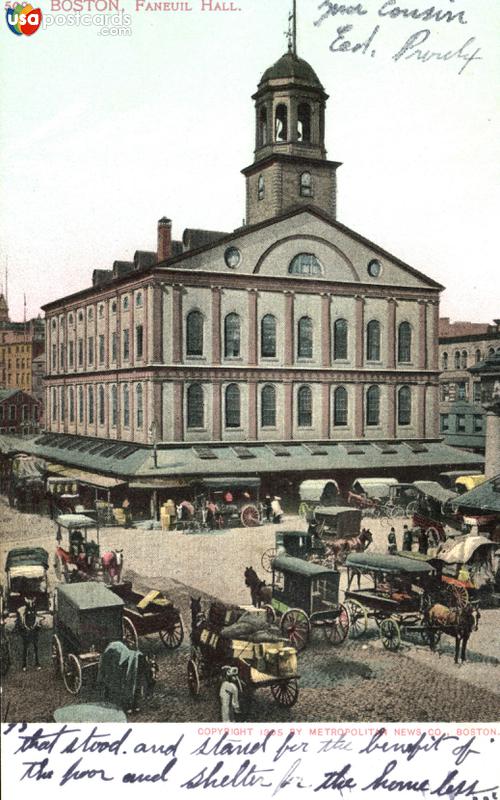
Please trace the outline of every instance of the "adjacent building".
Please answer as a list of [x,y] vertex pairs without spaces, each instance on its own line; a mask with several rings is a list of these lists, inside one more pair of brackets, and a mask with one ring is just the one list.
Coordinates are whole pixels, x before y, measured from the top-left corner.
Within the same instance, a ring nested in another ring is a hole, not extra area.
[[31,434],[39,431],[40,427],[41,409],[41,403],[30,395],[20,390],[14,389],[0,389],[0,434],[10,433],[19,434]]

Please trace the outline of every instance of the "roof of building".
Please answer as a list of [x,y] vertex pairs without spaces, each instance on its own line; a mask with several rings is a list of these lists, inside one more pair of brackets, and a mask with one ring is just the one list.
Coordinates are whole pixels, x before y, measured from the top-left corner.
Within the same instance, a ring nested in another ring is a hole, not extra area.
[[188,228],[184,230],[183,237],[183,244],[186,251],[190,251],[196,249],[212,244],[223,238],[232,235],[227,232]]
[[259,87],[264,83],[270,80],[292,78],[322,89],[324,89],[317,75],[309,63],[302,59],[292,52],[287,52],[264,72],[259,83]]
[[500,474],[458,497],[453,503],[459,510],[496,513],[500,515]]
[[0,389],[0,402],[2,402],[21,391],[20,389],[16,388],[11,389],[7,389],[3,388],[4,389]]

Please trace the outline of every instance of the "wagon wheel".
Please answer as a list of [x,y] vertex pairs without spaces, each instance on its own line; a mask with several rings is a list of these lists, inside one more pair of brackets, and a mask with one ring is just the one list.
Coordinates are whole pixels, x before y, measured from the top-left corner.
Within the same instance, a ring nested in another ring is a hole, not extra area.
[[263,607],[266,613],[266,620],[268,624],[273,624],[276,620],[276,614],[274,608],[269,604],[265,604]]
[[303,502],[300,503],[298,510],[298,515],[302,518],[306,518],[308,515],[312,510],[311,506],[307,503],[303,501]]
[[[420,630],[419,633],[423,644],[431,647],[431,632],[428,627]],[[441,631],[434,629],[433,634],[433,640],[434,646],[438,644],[441,638]]]
[[398,517],[404,516],[405,513],[403,508],[398,505],[391,505],[386,508],[388,518],[391,519]]
[[61,642],[57,634],[54,634],[52,638],[51,653],[52,662],[54,671],[62,677],[63,677],[63,654]]
[[240,518],[241,522],[244,527],[254,527],[260,525],[261,519],[259,510],[254,504],[248,504],[243,506],[240,512]]
[[180,613],[177,617],[173,616],[172,618],[164,628],[159,631],[159,635],[165,647],[172,649],[178,648],[181,644],[184,638],[184,626]]
[[464,586],[445,584],[441,588],[439,594],[439,598],[443,603],[443,604],[453,608],[465,608],[469,602],[469,595],[467,590]]
[[392,618],[387,618],[381,621],[379,632],[384,648],[394,652],[399,648],[401,641],[401,635],[399,626],[396,620]]
[[82,685],[82,671],[80,663],[78,659],[74,654],[70,653],[64,659],[62,675],[65,687],[69,693],[76,695],[79,693]]
[[438,543],[443,540],[439,531],[438,528],[434,527],[435,526],[431,526],[426,529],[426,532],[428,536],[428,537],[433,539],[437,546]]
[[261,560],[261,564],[265,571],[272,573],[272,560],[276,557],[278,552],[276,548],[268,548],[262,555]]
[[326,636],[330,639],[332,645],[339,645],[347,638],[350,624],[349,615],[347,609],[343,604],[339,604],[338,609],[338,614],[331,622],[329,621],[325,627]]
[[303,610],[296,608],[291,608],[283,616],[281,620],[281,628],[282,632],[296,649],[299,652],[307,646],[310,634],[310,622],[308,616]]
[[198,667],[196,661],[192,658],[190,658],[187,665],[187,675],[188,685],[190,693],[194,696],[199,696],[200,692],[200,676]]
[[412,515],[417,512],[418,508],[418,502],[416,501],[412,501],[407,504],[405,511],[405,515],[408,517],[414,516]]
[[348,611],[350,622],[350,634],[351,638],[358,638],[367,631],[368,619],[367,612],[363,605],[356,600],[348,600],[345,605],[346,605]]
[[271,684],[271,693],[275,701],[280,705],[286,707],[292,707],[297,701],[299,694],[299,689],[297,679],[291,678],[288,680],[283,682]]
[[134,650],[138,650],[138,635],[135,627],[131,620],[127,617],[123,617],[122,624],[122,633],[123,641],[129,649]]

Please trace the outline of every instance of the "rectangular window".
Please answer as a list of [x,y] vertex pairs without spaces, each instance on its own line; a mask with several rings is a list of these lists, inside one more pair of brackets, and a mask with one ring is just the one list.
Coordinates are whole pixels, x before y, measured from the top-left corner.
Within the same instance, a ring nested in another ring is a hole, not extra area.
[[124,360],[128,360],[130,355],[129,332],[128,328],[123,331],[123,358]]
[[52,344],[52,368],[54,371],[57,367],[57,348],[56,344]]
[[74,364],[74,343],[75,342],[71,341],[68,344],[68,364],[69,368],[73,368]]
[[10,405],[9,408],[9,419],[10,421],[14,421],[16,418],[16,406],[14,405]]
[[78,342],[78,366],[81,367],[83,366],[83,339],[79,337]]
[[136,325],[136,359],[143,359],[143,325]]
[[64,369],[64,363],[65,347],[63,343],[61,343],[60,346],[60,369]]
[[92,336],[88,337],[88,366],[89,366],[93,365],[94,359],[94,338],[95,337]]
[[54,423],[57,419],[57,395],[56,388],[52,388],[52,420]]
[[466,424],[465,415],[461,414],[457,414],[456,417],[456,431],[462,433],[464,433],[466,429]]
[[483,419],[482,415],[478,414],[474,414],[476,415],[473,415],[473,425],[474,433],[482,433],[483,431]]
[[99,350],[99,364],[104,364],[105,356],[105,338],[103,334],[99,335],[99,342],[98,346]]
[[457,383],[457,399],[460,400],[466,400],[467,398],[467,383],[465,382],[461,382]]
[[118,335],[116,331],[112,331],[111,348],[111,360],[114,364],[117,360],[118,344]]
[[449,430],[449,415],[445,414],[441,414],[440,417],[440,428],[441,432],[448,432]]
[[474,382],[473,387],[473,400],[476,404],[481,402],[481,383],[479,382]]
[[28,406],[26,405],[22,405],[21,412],[21,417],[22,421],[25,421],[28,417]]

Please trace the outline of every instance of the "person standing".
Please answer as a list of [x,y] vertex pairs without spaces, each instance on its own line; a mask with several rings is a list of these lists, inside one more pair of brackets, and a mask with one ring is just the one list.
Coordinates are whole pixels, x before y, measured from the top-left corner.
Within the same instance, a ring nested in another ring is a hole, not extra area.
[[270,522],[272,521],[272,506],[271,497],[270,495],[266,495],[264,503],[264,509],[267,521]]
[[283,510],[280,504],[281,497],[274,496],[271,504],[272,514],[272,519],[273,523],[277,524],[281,523],[283,514]]
[[412,544],[413,538],[411,530],[409,529],[407,525],[403,525],[403,535],[402,550],[405,551],[411,552],[412,548]]
[[240,710],[239,702],[238,669],[237,667],[226,666],[222,668],[223,678],[219,692],[219,696],[221,707],[221,721],[226,722],[230,721],[234,722],[237,714]]
[[427,555],[428,550],[429,538],[426,530],[421,529],[419,534],[418,543],[418,552],[421,554]]
[[397,550],[397,542],[395,528],[392,526],[388,535],[388,554],[396,554]]

